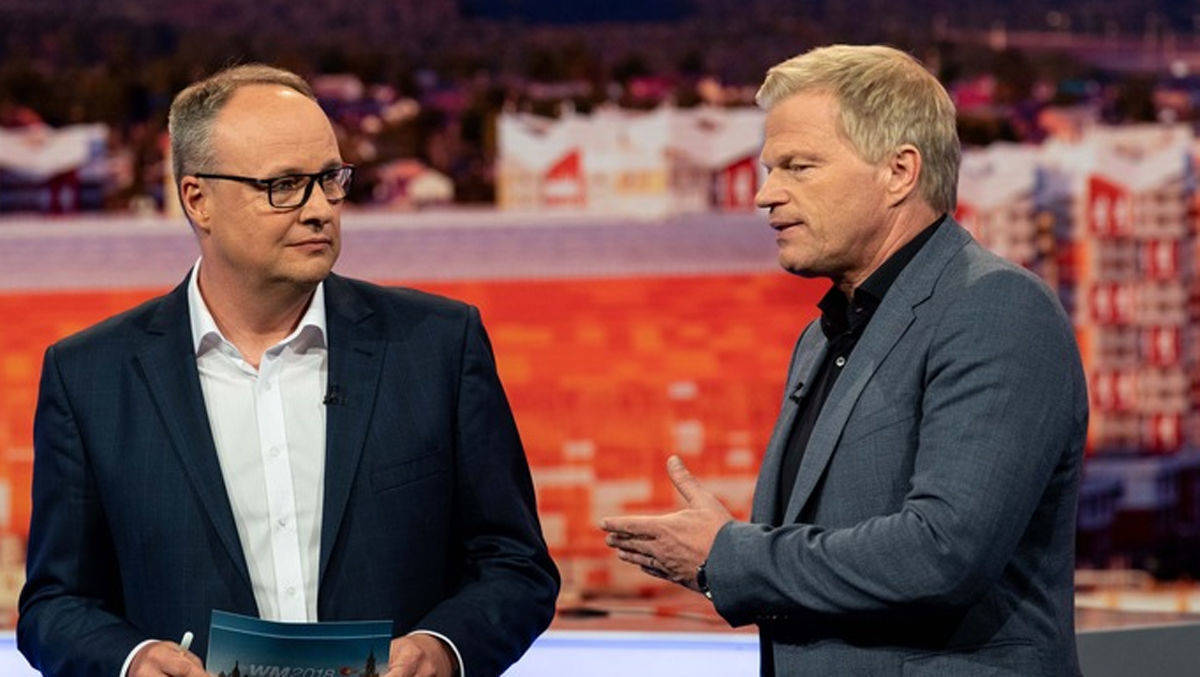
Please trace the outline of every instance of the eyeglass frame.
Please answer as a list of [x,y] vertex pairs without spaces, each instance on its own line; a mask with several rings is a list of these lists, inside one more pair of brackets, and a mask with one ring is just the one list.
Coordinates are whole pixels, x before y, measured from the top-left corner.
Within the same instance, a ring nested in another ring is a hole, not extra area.
[[[234,175],[207,173],[190,173],[189,175],[199,178],[230,180],[254,186],[266,192],[270,206],[276,209],[301,209],[311,197],[315,185],[322,176],[331,175],[344,171],[349,170],[349,174],[344,187],[346,194],[338,198],[325,198],[334,204],[340,202],[348,196],[350,183],[353,177],[353,172],[355,165],[346,163],[334,168],[312,173],[293,173],[264,179]],[[285,179],[297,179],[306,177],[308,181],[305,187],[303,196],[297,204],[284,206],[275,204],[274,189],[275,182]]]

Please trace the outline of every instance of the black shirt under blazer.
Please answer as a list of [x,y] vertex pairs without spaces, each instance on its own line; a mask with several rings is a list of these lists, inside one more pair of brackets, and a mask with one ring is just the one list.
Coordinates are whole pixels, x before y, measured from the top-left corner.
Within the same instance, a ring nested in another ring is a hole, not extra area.
[[[786,395],[756,486],[751,522],[730,522],[718,532],[705,569],[717,611],[732,624],[758,623],[766,657],[764,668],[785,675],[1076,675],[1073,614],[1074,541],[1077,492],[1087,423],[1087,393],[1073,330],[1055,295],[1035,276],[985,250],[948,218],[894,281],[859,340],[816,421],[779,527],[773,525],[781,460],[799,405]],[[815,321],[800,335],[784,393],[810,382],[828,343]]]

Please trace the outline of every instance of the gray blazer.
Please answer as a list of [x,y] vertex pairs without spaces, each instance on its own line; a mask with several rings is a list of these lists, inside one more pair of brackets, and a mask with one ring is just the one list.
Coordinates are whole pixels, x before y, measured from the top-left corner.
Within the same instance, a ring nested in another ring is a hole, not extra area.
[[1055,295],[1034,276],[983,249],[954,220],[947,220],[897,278],[856,346],[815,424],[781,527],[770,527],[783,453],[804,392],[826,350],[826,339],[815,321],[802,333],[792,358],[782,409],[760,471],[750,523],[732,522],[720,530],[705,567],[717,611],[733,625],[759,624],[765,675],[1072,675],[1078,672],[1073,630],[1073,579],[1076,502],[1087,417],[1086,386],[1073,330]]

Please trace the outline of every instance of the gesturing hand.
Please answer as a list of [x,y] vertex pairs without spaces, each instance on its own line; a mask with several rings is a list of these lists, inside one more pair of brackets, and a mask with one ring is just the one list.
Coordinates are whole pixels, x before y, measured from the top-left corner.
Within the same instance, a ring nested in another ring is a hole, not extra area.
[[619,559],[638,565],[649,574],[669,580],[697,591],[696,576],[699,565],[705,561],[720,528],[734,518],[724,505],[692,476],[678,456],[670,456],[667,465],[668,473],[677,490],[686,502],[686,507],[680,511],[660,516],[627,516],[606,518],[600,526],[607,532],[606,544],[616,549]]

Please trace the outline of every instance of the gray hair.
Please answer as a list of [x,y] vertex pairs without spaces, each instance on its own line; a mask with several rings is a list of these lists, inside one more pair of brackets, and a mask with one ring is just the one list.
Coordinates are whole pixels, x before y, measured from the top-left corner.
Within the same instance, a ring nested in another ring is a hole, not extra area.
[[804,92],[828,92],[838,101],[840,113],[839,128],[864,160],[875,164],[903,144],[911,144],[919,150],[923,163],[918,185],[921,196],[934,209],[946,212],[954,211],[961,150],[957,133],[955,107],[945,89],[916,59],[902,51],[886,46],[831,45],[814,49],[780,63],[769,70],[755,98],[759,106],[767,110],[790,96]]
[[184,175],[213,169],[211,139],[212,122],[237,89],[248,85],[273,84],[290,88],[315,101],[315,94],[307,82],[295,73],[268,65],[255,63],[235,66],[224,69],[183,89],[174,99],[169,112],[168,129],[171,143],[172,165],[176,187]]

